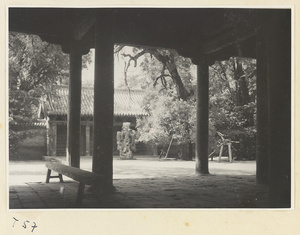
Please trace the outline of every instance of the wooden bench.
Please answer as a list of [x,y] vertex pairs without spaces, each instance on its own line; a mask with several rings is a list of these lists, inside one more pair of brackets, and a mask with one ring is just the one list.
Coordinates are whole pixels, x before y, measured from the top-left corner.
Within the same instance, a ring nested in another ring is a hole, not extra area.
[[[85,185],[93,185],[98,186],[103,185],[105,177],[101,175],[91,172],[80,169],[59,163],[47,163],[46,166],[48,168],[46,180],[46,183],[49,183],[51,177],[52,178],[59,178],[60,182],[64,182],[63,181],[62,175],[64,175],[78,182],[79,182],[78,190],[76,200],[76,205],[81,207],[84,194],[84,191]],[[51,171],[54,171],[58,173],[58,176],[51,176]]]

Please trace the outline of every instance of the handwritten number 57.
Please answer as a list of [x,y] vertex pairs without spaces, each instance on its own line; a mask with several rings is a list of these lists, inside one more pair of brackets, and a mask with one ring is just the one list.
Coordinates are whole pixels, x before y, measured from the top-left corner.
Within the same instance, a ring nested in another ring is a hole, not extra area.
[[[30,223],[31,222],[27,220],[25,221],[24,222],[22,226],[25,230],[27,228],[26,223]],[[37,228],[38,227],[35,222],[32,223],[35,225],[31,226],[32,228],[31,232],[33,232],[35,228]],[[14,217],[13,216],[14,221],[12,227],[15,227],[15,223],[19,221],[19,220]]]

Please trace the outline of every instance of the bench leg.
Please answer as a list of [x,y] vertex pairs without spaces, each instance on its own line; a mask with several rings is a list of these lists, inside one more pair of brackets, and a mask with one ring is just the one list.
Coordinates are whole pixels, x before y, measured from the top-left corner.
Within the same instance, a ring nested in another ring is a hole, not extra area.
[[50,178],[51,174],[51,170],[49,168],[47,172],[46,183],[49,183]]
[[62,174],[59,174],[59,179],[61,183],[63,183],[63,179]]
[[84,184],[80,182],[78,188],[77,196],[76,200],[76,204],[77,206],[81,206],[82,204],[84,193],[85,184]]
[[63,183],[63,179],[62,174],[58,174],[58,176],[51,176],[51,169],[48,169],[47,173],[46,182],[47,184],[48,182],[49,184],[50,178],[59,178],[60,182]]

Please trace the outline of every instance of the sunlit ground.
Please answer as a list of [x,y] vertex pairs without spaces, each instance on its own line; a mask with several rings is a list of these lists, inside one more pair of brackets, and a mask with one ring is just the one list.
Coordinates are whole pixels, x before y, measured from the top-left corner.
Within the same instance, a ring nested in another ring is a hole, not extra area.
[[[150,156],[135,156],[136,160],[119,160],[117,156],[115,156],[113,162],[113,179],[130,179],[134,178],[138,179],[147,178],[172,177],[190,176],[195,174],[195,161],[169,160],[160,160],[156,157]],[[8,168],[9,175],[8,180],[9,185],[19,185],[32,182],[45,182],[47,169],[45,166],[46,162],[44,161],[10,161]],[[219,164],[217,156],[213,161],[209,160],[209,170],[211,174],[218,175],[255,175],[256,167],[256,161],[235,161],[232,163],[228,162],[228,158],[223,157]],[[85,170],[92,171],[92,157],[81,157],[80,167]]]

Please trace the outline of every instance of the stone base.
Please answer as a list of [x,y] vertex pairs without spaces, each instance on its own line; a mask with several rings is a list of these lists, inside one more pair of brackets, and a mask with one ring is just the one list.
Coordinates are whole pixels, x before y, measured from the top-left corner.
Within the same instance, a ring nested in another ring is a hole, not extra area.
[[158,160],[165,161],[175,161],[178,159],[176,158],[161,158]]
[[132,158],[120,157],[119,160],[138,160],[136,158]]

